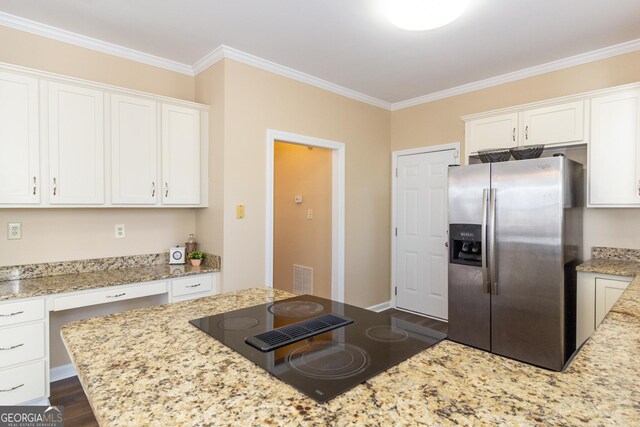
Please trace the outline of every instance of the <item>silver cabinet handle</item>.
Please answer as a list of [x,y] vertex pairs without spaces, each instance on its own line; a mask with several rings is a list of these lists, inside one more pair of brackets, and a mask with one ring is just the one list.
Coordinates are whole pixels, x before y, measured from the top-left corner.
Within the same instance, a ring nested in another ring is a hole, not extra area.
[[11,350],[24,346],[24,344],[23,343],[12,346],[4,348],[0,348],[0,351],[6,351]]
[[491,285],[488,268],[487,259],[487,230],[488,208],[488,201],[489,189],[483,189],[482,202],[482,214],[481,237],[481,253],[482,275],[482,293],[491,293]]
[[496,189],[490,189],[489,212],[489,233],[488,231],[489,239],[489,270],[491,286],[491,293],[497,296],[498,278],[498,274],[496,264],[496,245],[495,241],[496,227],[495,228],[496,220]]
[[198,284],[185,286],[188,288],[195,288],[201,286],[201,285],[199,282]]
[[25,312],[23,311],[17,311],[19,312],[15,312],[7,314],[0,314],[0,317],[11,317],[17,315],[22,314]]
[[514,127],[512,131],[512,139],[515,143],[516,137],[516,128]]
[[0,392],[10,392],[19,388],[25,385],[23,383],[8,389],[0,389]]
[[168,184],[169,183],[165,182],[165,197],[168,197],[169,189]]
[[56,178],[54,176],[53,181],[53,196],[56,196],[57,188]]
[[36,178],[34,175],[33,180],[33,195],[36,195]]
[[156,188],[155,185],[155,181],[153,181],[152,184],[152,196],[150,197],[155,197]]
[[122,293],[113,295],[107,295],[106,298],[118,298],[123,296],[126,295],[126,292]]
[[528,139],[528,124],[525,128],[525,139],[529,140]]

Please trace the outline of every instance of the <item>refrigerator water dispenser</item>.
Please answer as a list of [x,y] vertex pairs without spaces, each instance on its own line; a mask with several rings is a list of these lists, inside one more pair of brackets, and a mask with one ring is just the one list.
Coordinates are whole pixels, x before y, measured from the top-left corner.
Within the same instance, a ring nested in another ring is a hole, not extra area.
[[482,240],[481,225],[471,224],[450,224],[450,262],[454,264],[459,264],[482,267]]

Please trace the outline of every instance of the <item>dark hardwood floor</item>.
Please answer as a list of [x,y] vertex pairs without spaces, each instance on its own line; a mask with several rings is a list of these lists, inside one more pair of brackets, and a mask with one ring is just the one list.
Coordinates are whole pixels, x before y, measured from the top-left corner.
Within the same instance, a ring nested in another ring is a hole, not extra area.
[[[55,406],[61,405],[64,406],[65,421],[65,427],[71,427],[98,426],[97,422],[87,399],[78,378],[74,376],[70,378],[58,381],[51,384],[51,404]],[[424,326],[447,334],[447,323],[415,314],[393,309],[389,309],[380,313]]]
[[428,327],[437,331],[447,334],[448,330],[448,324],[445,322],[429,318],[428,317],[391,308],[379,313],[384,314],[403,320],[418,324],[422,326]]
[[77,376],[51,383],[51,394],[50,401],[52,406],[64,406],[64,425],[67,427],[73,427],[98,426],[97,422]]

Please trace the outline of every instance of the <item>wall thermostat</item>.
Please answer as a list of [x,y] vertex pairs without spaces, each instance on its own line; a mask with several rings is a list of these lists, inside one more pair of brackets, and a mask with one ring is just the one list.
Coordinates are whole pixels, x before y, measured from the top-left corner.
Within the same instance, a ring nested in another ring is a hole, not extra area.
[[170,256],[169,260],[169,264],[184,264],[185,262],[185,247],[181,247],[177,246],[179,247],[174,247],[170,248],[169,254]]

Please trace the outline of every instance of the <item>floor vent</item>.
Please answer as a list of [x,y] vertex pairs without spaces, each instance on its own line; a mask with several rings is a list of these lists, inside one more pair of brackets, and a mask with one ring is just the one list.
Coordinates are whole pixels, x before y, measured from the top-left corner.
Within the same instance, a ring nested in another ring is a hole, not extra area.
[[313,295],[313,268],[294,264],[293,267],[293,293],[297,295],[301,295],[306,294]]

